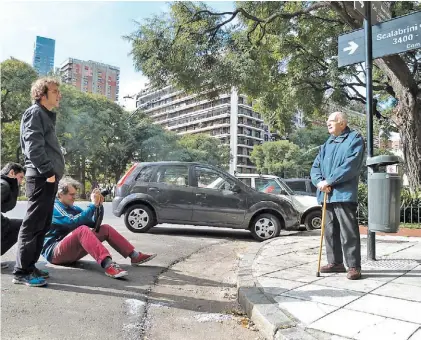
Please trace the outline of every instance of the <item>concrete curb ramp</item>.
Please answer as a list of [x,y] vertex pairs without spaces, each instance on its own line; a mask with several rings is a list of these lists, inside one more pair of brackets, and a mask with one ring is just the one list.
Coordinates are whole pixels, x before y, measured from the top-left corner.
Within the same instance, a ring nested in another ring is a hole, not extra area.
[[238,301],[252,321],[255,323],[262,335],[271,340],[318,340],[299,325],[298,321],[291,316],[286,315],[283,311],[276,306],[276,302],[265,295],[262,291],[261,287],[256,286],[255,280],[252,271],[252,266],[254,260],[265,246],[277,239],[275,239],[252,245],[240,262],[238,276]]

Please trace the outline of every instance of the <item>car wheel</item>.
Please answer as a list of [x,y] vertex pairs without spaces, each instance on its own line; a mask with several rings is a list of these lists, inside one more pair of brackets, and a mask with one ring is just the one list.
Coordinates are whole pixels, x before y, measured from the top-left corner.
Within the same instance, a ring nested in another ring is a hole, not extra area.
[[310,230],[321,229],[322,215],[321,211],[311,211],[306,217],[304,222],[306,229],[310,231]]
[[141,233],[146,232],[155,225],[155,218],[154,214],[150,208],[144,205],[140,204],[135,204],[137,205],[130,206],[125,213],[124,221],[127,228],[131,231],[135,233]]
[[254,238],[259,241],[262,241],[270,239],[279,235],[281,227],[280,221],[275,215],[268,213],[263,213],[254,218],[251,224],[250,230]]

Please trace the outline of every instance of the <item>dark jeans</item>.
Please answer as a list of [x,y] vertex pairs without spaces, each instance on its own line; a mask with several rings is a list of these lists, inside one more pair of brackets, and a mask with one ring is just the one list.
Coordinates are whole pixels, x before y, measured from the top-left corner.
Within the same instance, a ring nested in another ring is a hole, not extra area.
[[359,228],[357,220],[357,203],[328,203],[326,207],[325,226],[325,235],[327,259],[329,264],[342,264],[344,259],[347,267],[361,268],[361,249]]
[[20,228],[22,224],[22,219],[14,219],[2,218],[1,235],[1,255],[5,254],[9,249],[15,245],[18,239],[18,236]]
[[14,274],[19,276],[29,274],[35,269],[35,264],[39,259],[43,245],[45,234],[49,229],[51,224],[55,197],[57,190],[57,177],[55,183],[46,182],[46,177],[26,177],[26,191],[28,199],[28,205],[27,212],[19,232],[18,241],[16,262],[14,270]]

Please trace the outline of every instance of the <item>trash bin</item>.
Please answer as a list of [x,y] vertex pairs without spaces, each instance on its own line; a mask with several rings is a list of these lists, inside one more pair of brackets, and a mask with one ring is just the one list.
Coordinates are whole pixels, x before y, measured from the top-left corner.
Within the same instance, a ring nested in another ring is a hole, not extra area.
[[387,166],[398,164],[400,159],[396,156],[390,155],[381,155],[374,157],[368,158],[366,163],[368,167],[368,229],[372,232],[397,233],[399,229],[400,221],[400,207],[401,201],[400,197],[402,181],[401,176],[397,173],[387,173]]

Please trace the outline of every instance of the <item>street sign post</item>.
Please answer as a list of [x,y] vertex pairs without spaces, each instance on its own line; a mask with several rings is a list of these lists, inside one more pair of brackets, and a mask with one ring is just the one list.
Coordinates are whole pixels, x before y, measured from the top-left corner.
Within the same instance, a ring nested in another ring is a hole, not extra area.
[[[414,13],[377,24],[372,27],[373,55],[373,59],[421,48],[421,10]],[[347,34],[342,35],[338,37],[338,66],[340,67],[365,61],[364,40],[364,29],[360,29]]]
[[[373,52],[373,36],[371,20],[371,6],[369,1],[365,1],[364,29],[363,30],[365,38],[365,65],[366,95],[367,141],[367,159],[373,157],[373,99],[372,76]],[[375,233],[370,231],[370,228],[367,234],[367,260],[376,260]],[[370,191],[370,182],[368,185],[368,191]],[[370,205],[369,210],[370,212]]]
[[[377,1],[375,2],[371,2],[371,24],[373,24],[391,19],[390,4],[386,2],[382,1],[383,2]],[[364,18],[366,14],[365,11],[365,2],[363,1],[354,1],[354,9],[364,16]]]

